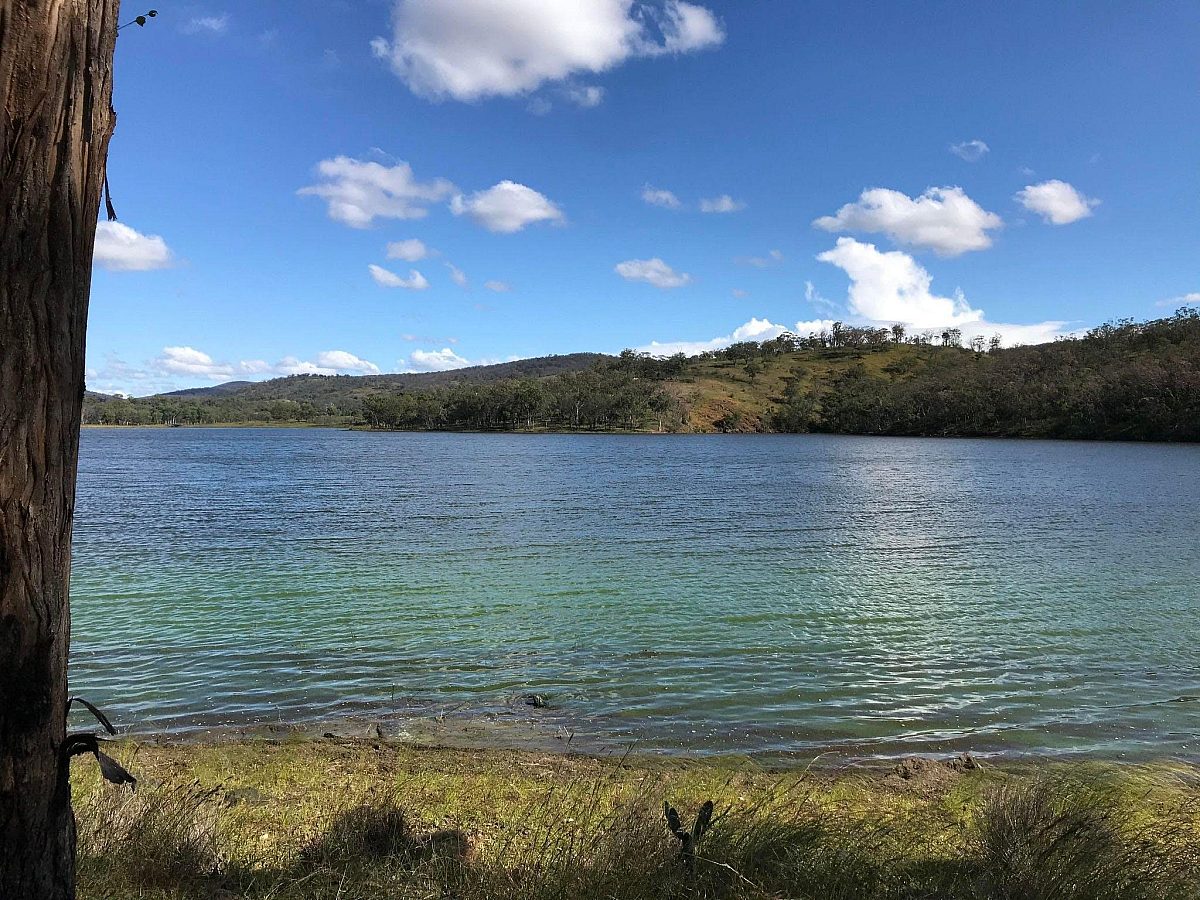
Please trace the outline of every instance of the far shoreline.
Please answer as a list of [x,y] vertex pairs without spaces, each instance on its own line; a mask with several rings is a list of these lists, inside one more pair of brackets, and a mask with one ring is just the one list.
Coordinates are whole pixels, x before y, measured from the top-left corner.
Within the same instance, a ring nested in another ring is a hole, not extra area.
[[837,437],[882,438],[913,440],[957,440],[1066,443],[1077,444],[1178,446],[1199,446],[1200,442],[1189,440],[1156,440],[1129,438],[1115,439],[1086,437],[956,434],[899,434],[843,432],[713,431],[545,430],[417,429],[383,428],[335,423],[286,422],[282,423],[248,422],[244,423],[211,423],[180,425],[150,424],[81,424],[81,430],[115,431],[191,429],[196,430],[334,430],[366,434],[441,434],[507,436],[585,436],[608,437],[742,437]]

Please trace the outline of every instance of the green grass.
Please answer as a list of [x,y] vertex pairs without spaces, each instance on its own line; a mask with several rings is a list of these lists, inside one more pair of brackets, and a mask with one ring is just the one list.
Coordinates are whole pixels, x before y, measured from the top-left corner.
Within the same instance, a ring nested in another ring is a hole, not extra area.
[[866,373],[877,377],[888,367],[924,366],[938,351],[934,348],[906,345],[886,345],[879,348],[824,350],[806,350],[760,358],[762,371],[753,378],[746,373],[744,363],[731,360],[705,360],[695,362],[683,381],[668,382],[668,389],[685,403],[689,411],[688,419],[690,430],[705,432],[718,431],[717,422],[730,414],[740,415],[743,431],[773,430],[772,418],[782,404],[788,382],[795,379],[802,392],[807,392],[856,366],[862,366]]
[[[92,898],[463,898],[594,900],[649,898],[745,898],[1015,900],[1195,899],[1200,893],[1200,772],[1182,767],[1105,767],[1076,764],[959,773],[942,766],[922,766],[907,780],[885,772],[765,772],[744,761],[689,763],[659,759],[611,760],[500,751],[447,751],[349,741],[263,742],[194,747],[117,746],[116,754],[141,779],[136,794],[104,784],[81,762],[74,772],[79,834],[80,898]],[[716,822],[699,844],[694,867],[686,864],[662,817],[664,799],[680,809],[686,825],[707,798],[716,803]]]

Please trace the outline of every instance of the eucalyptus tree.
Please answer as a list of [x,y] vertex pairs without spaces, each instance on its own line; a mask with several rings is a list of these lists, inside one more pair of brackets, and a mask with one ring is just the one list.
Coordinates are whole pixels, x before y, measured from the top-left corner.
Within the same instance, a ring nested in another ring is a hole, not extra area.
[[111,100],[118,0],[3,0],[0,9],[0,421],[0,897],[27,900],[74,897],[75,830],[68,778],[72,743],[66,734],[68,646],[70,631],[68,592],[80,420],[84,389],[84,352],[94,239],[109,142],[115,123]]

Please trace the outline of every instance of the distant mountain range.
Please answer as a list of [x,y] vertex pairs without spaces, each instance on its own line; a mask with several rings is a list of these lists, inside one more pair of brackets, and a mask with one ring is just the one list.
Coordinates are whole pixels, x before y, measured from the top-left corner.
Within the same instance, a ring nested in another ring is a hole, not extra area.
[[[247,400],[289,400],[318,402],[359,390],[416,389],[435,387],[458,383],[485,383],[514,378],[538,378],[590,369],[598,362],[612,357],[598,353],[561,354],[437,372],[387,374],[362,376],[340,375],[336,376],[296,375],[256,382],[246,381],[232,381],[212,386],[183,389],[151,396],[182,398],[222,398],[235,397]],[[89,398],[100,399],[108,396],[89,392]]]

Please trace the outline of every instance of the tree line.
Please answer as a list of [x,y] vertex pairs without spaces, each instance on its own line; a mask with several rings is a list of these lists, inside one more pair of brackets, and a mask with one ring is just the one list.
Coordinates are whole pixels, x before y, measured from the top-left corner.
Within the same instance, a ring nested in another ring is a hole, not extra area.
[[1168,318],[1142,323],[1127,319],[1103,325],[1078,338],[984,353],[979,346],[902,360],[874,371],[856,364],[814,389],[791,380],[771,424],[778,431],[902,435],[1011,436],[1053,438],[1182,441],[1200,441],[1200,310],[1185,308]]
[[684,421],[684,406],[660,383],[634,374],[620,364],[600,364],[590,370],[538,379],[516,379],[485,384],[461,384],[429,391],[377,394],[362,399],[365,424],[375,428],[409,429],[534,430],[678,430]]

